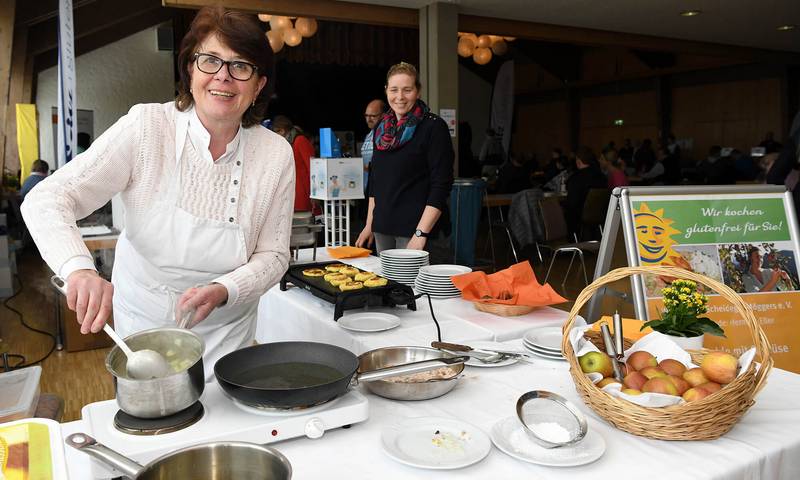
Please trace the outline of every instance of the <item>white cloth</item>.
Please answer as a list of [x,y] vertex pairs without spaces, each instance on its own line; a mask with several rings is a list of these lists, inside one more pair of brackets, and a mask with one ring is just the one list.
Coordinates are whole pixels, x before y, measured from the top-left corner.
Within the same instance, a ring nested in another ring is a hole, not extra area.
[[[577,393],[568,371],[568,363],[543,359],[500,368],[468,367],[454,390],[439,398],[418,402],[404,402],[385,399],[358,389],[369,398],[369,419],[350,428],[326,431],[321,439],[298,438],[269,445],[285,455],[293,466],[293,479],[346,478],[355,480],[388,479],[488,479],[573,480],[624,479],[636,477],[631,472],[646,472],[647,480],[796,480],[800,471],[800,412],[793,400],[800,397],[800,376],[774,368],[765,387],[755,398],[755,403],[734,428],[721,438],[710,441],[663,441],[647,439],[622,432],[604,421],[586,406]],[[475,465],[455,470],[430,470],[403,465],[389,458],[382,450],[381,432],[393,423],[403,418],[432,416],[456,419],[473,424],[488,434],[498,420],[515,415],[514,407],[518,397],[529,390],[548,390],[564,396],[588,416],[588,428],[601,434],[606,443],[606,452],[596,462],[572,468],[556,468],[530,464],[511,458],[494,447],[485,459]],[[66,446],[67,462],[72,479],[89,479],[89,456]],[[87,430],[84,421],[62,424],[62,435]],[[518,349],[522,347],[520,340],[508,344]]]
[[[181,161],[187,161],[186,148],[191,113],[178,113],[176,124],[175,156],[178,167],[164,195],[156,199],[151,216],[129,225],[118,241],[113,272],[115,329],[123,338],[141,330],[174,325],[173,306],[183,291],[195,285],[207,284],[247,263],[243,229],[237,223],[206,219],[195,216],[178,206],[181,184],[187,181],[181,174]],[[213,366],[222,356],[253,341],[255,329],[256,301],[229,307],[216,308],[205,320],[192,328],[205,340],[204,364],[207,381],[213,379]],[[244,165],[238,140],[231,151],[232,178],[240,180]],[[239,202],[240,182],[228,183],[226,198],[231,200],[227,214],[236,219],[236,207]],[[228,288],[236,289],[235,283]]]
[[[370,311],[379,311],[396,315],[401,319],[401,325],[393,330],[376,333],[359,333],[343,329],[333,320],[334,306],[300,288],[290,287],[284,292],[276,285],[262,297],[259,307],[256,340],[260,343],[297,340],[317,341],[336,344],[359,354],[382,345],[402,345],[401,341],[414,341],[413,345],[429,345],[436,335],[426,296],[416,300],[417,312],[411,311],[404,306],[392,308],[370,308]],[[502,317],[476,310],[471,303],[460,298],[432,300],[435,316],[441,323],[443,340],[452,342],[476,340],[505,341],[521,337],[532,328],[540,326],[561,326],[568,317],[568,313],[551,307],[541,307],[526,315],[511,317]],[[341,260],[364,270],[380,272],[380,261],[376,256]],[[316,255],[318,263],[330,260],[324,248],[319,248]],[[300,261],[311,261],[311,249],[301,251]],[[363,309],[344,310],[345,315],[367,311]]]
[[[143,104],[135,106],[97,139],[88,150],[44,180],[27,197],[21,208],[25,221],[43,257],[53,271],[65,277],[78,268],[94,269],[92,258],[77,229],[76,219],[85,217],[119,193],[124,204],[126,225],[142,223],[150,216],[154,202],[162,195],[176,174],[188,180],[181,183],[179,206],[196,217],[211,220],[230,221],[241,226],[248,262],[214,280],[229,288],[228,306],[256,302],[264,292],[278,281],[288,265],[289,255],[288,249],[294,193],[294,165],[291,147],[282,137],[258,125],[240,130],[243,161],[247,166],[240,178],[232,178],[232,163],[212,164],[201,161],[181,162],[179,173],[175,159],[175,120],[177,113],[174,102],[164,104]],[[239,182],[240,192],[236,218],[227,215],[232,206],[227,196],[228,182]]]

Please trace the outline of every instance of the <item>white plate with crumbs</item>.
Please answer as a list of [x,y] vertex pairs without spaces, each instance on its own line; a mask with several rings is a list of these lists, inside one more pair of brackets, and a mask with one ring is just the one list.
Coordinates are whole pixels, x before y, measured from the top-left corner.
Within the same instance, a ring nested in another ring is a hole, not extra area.
[[400,325],[400,320],[398,316],[390,314],[378,312],[363,312],[359,313],[347,314],[341,317],[338,321],[339,326],[345,329],[358,332],[377,332],[389,330]]
[[557,448],[549,449],[539,445],[529,438],[517,416],[511,416],[497,422],[491,429],[491,439],[495,446],[507,455],[523,461],[535,464],[554,467],[567,467],[583,465],[593,462],[602,456],[606,448],[605,440],[597,431],[590,428],[583,440],[573,445]]
[[482,430],[470,424],[450,418],[430,417],[405,418],[382,432],[382,447],[388,456],[401,463],[415,467],[433,469],[458,469],[477,463],[487,456],[491,449],[491,440]]

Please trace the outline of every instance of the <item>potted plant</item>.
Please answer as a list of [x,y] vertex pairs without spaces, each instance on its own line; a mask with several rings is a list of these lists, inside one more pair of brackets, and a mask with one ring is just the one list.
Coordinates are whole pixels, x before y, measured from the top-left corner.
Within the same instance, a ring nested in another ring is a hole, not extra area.
[[642,328],[649,327],[656,331],[669,336],[680,346],[685,349],[700,349],[703,345],[703,335],[707,334],[724,337],[724,331],[717,323],[702,315],[707,312],[708,297],[697,290],[697,285],[694,281],[677,279],[671,285],[662,289],[664,308],[660,318],[646,322]]

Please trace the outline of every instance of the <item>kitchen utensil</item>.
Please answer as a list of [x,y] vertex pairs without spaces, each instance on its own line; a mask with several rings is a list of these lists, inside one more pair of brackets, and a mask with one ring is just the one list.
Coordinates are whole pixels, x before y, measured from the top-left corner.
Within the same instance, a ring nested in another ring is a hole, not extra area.
[[606,352],[611,360],[614,378],[621,382],[623,381],[622,371],[619,363],[615,349],[614,341],[613,341],[607,324],[603,323],[600,328],[604,343]]
[[187,479],[198,480],[289,480],[292,475],[292,468],[287,458],[275,449],[253,443],[228,441],[224,442],[213,442],[190,446],[165,454],[143,466],[113,450],[98,443],[91,437],[82,433],[74,433],[66,438],[66,443],[76,449],[112,467],[135,480]]
[[624,357],[624,348],[623,325],[622,318],[616,310],[612,317],[614,330],[614,341],[615,349],[617,360],[622,361]]
[[457,352],[472,352],[480,354],[490,355],[499,354],[506,357],[529,360],[533,360],[533,357],[529,353],[513,350],[509,350],[493,348],[474,348],[467,345],[457,344],[446,342],[431,342],[431,346],[435,348]]
[[516,404],[517,415],[530,439],[546,448],[556,448],[576,444],[584,438],[588,429],[586,418],[574,405],[559,395],[546,391],[531,391],[520,396]]
[[528,463],[553,467],[569,467],[582,465],[593,462],[602,456],[606,448],[606,442],[596,429],[589,430],[583,440],[575,444],[554,449],[545,448],[534,442],[525,431],[524,427],[516,416],[511,416],[498,421],[492,428],[490,432],[491,440],[499,450],[512,457]]
[[131,379],[126,374],[126,357],[119,348],[115,347],[107,354],[105,364],[108,371],[113,375],[117,403],[124,412],[139,418],[158,418],[176,413],[189,407],[199,399],[205,388],[205,377],[203,361],[204,341],[198,334],[190,330],[174,327],[145,330],[126,337],[126,342],[133,348],[148,348],[160,353],[174,365],[174,373],[165,377],[146,380]]
[[[124,342],[107,322],[103,327],[103,331],[108,335],[125,354],[127,358],[126,367],[127,375],[132,378],[141,380],[159,378],[167,376],[171,374],[172,370],[164,357],[159,353],[149,349],[141,349],[134,351]],[[67,294],[67,285],[66,281],[57,275],[51,276],[51,282],[66,298]]]
[[480,363],[484,363],[488,364],[497,363],[509,357],[507,357],[499,353],[488,353],[476,352],[475,350],[458,352],[444,348],[437,348],[440,350],[451,355],[465,354],[471,358],[469,359],[475,359]]
[[476,463],[484,459],[491,450],[491,442],[488,436],[480,429],[465,422],[450,418],[434,417],[404,418],[396,423],[385,428],[381,435],[381,442],[384,452],[393,459],[401,463],[415,467],[441,470],[462,468]]
[[[439,397],[449,392],[455,387],[464,368],[463,364],[450,365],[451,377],[421,382],[407,383],[402,383],[383,380],[372,381],[364,384],[367,390],[382,397],[398,400],[424,400]],[[358,357],[359,364],[358,371],[363,372],[400,365],[410,362],[416,362],[435,359],[451,358],[451,356],[436,349],[412,346],[400,346],[375,349],[364,353]],[[461,356],[452,358],[469,358]]]
[[371,382],[381,379],[427,371],[449,366],[454,368],[454,375],[459,373],[468,357],[439,357],[402,365],[397,365],[377,370],[359,370],[359,359],[350,351],[333,345],[311,342],[278,342],[252,346],[229,353],[216,362],[214,369],[215,375],[221,387],[233,398],[248,405],[276,408],[307,407],[328,401],[346,392],[350,386],[362,382]]

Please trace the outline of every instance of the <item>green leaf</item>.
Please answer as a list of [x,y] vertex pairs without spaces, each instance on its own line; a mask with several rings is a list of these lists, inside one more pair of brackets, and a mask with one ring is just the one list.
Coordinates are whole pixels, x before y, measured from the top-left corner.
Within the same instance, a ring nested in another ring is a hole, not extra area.
[[706,333],[717,336],[725,337],[724,331],[718,324],[711,320],[707,318],[699,318],[695,324],[699,329]]

